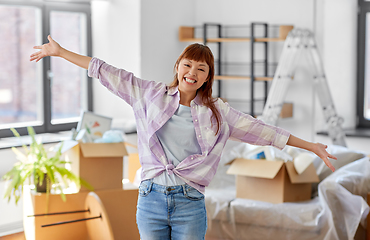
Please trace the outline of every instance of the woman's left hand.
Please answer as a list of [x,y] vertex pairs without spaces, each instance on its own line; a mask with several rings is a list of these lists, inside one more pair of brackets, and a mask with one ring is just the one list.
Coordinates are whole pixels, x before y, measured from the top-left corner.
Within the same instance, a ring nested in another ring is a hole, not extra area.
[[334,156],[330,154],[326,151],[327,145],[326,145],[319,143],[314,143],[313,146],[312,152],[313,152],[322,159],[329,168],[334,172],[335,170],[334,166],[332,164],[329,160],[328,158],[334,159],[336,160],[338,159]]
[[330,154],[326,151],[327,145],[326,145],[319,143],[315,143],[309,142],[299,138],[292,135],[290,135],[286,145],[288,145],[304,149],[311,151],[321,158],[330,169],[334,172],[335,170],[334,166],[331,163],[328,158],[337,159],[336,157]]

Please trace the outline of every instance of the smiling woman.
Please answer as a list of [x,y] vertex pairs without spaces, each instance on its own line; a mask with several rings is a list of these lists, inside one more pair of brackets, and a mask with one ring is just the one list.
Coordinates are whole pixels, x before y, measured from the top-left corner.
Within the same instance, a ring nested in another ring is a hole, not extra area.
[[141,181],[136,215],[138,228],[142,239],[204,239],[207,228],[207,217],[204,198],[205,187],[209,185],[216,172],[226,142],[230,139],[238,140],[255,145],[272,146],[282,149],[286,144],[310,150],[320,157],[330,169],[334,169],[328,158],[336,158],[326,152],[326,145],[308,142],[294,136],[280,128],[266,124],[262,121],[234,109],[220,99],[212,97],[212,86],[214,79],[214,60],[212,52],[207,46],[200,44],[191,44],[181,53],[175,64],[175,76],[173,81],[169,86],[165,84],[138,78],[134,74],[123,69],[117,68],[95,57],[84,56],[65,49],[49,36],[49,43],[33,47],[40,50],[29,57],[31,61],[38,61],[45,57],[52,56],[59,57],[88,70],[89,76],[99,79],[100,83],[131,106],[135,113],[139,143],[139,152],[141,168]]
[[[195,96],[197,91],[203,84],[209,80],[209,66],[206,62],[202,61],[199,62],[197,61],[184,58],[179,63],[176,69],[179,81],[179,90],[182,95],[182,100],[181,104],[188,106],[190,106],[190,102]],[[185,95],[187,96],[185,99]]]
[[208,107],[212,112],[212,118],[216,120],[217,124],[217,129],[216,133],[218,133],[220,128],[220,114],[215,105],[216,99],[212,97],[212,88],[214,80],[215,69],[214,68],[214,57],[208,46],[200,44],[193,44],[188,46],[178,58],[174,68],[176,72],[174,79],[170,86],[172,88],[178,87],[180,94],[180,103],[186,106],[190,106],[190,101],[193,100],[198,93],[204,105]]

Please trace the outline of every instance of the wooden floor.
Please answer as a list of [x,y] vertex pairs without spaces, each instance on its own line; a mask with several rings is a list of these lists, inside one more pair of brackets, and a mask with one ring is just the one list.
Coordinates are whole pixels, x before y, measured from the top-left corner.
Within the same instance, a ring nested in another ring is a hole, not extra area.
[[0,240],[25,240],[24,232],[20,232],[20,233],[13,234],[1,237],[0,236]]

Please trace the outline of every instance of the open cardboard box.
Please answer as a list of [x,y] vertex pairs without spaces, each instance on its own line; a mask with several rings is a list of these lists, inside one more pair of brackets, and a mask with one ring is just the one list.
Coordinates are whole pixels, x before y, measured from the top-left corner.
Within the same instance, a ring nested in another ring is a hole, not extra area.
[[59,194],[49,194],[49,196],[44,193],[37,193],[31,190],[29,186],[25,186],[23,190],[23,224],[25,236],[27,240],[46,240],[50,239],[57,240],[73,239],[88,240],[88,236],[86,224],[82,221],[71,224],[66,224],[50,227],[41,227],[48,224],[85,218],[85,212],[79,212],[68,214],[63,214],[49,215],[34,217],[33,215],[41,214],[80,211],[85,209],[85,200],[89,192],[88,191],[71,194],[66,194],[66,202],[64,202]]
[[128,178],[131,183],[134,183],[135,177],[138,170],[139,168],[140,170],[141,166],[139,158],[139,154],[137,153],[130,153],[128,157]]
[[[123,157],[128,155],[126,149],[124,142],[116,143],[79,143],[74,141],[67,143],[67,150],[64,150],[66,155],[66,161],[71,162],[71,169],[73,173],[80,177],[94,187],[94,190],[122,189],[123,169]],[[89,190],[82,186],[80,191],[87,191]]]
[[257,160],[253,160],[238,158],[231,162],[227,174],[231,174],[236,175],[236,197],[276,203],[302,201],[311,199],[312,182],[320,182],[312,163],[303,173],[299,175],[294,168],[293,162]]
[[[63,240],[67,239],[72,240],[131,239],[136,240],[140,239],[138,230],[136,226],[136,209],[138,194],[138,190],[134,189],[124,190],[125,189],[103,190],[88,193],[87,191],[76,193],[66,194],[66,202],[64,202],[59,194],[52,194],[38,193],[25,186],[24,191],[23,208],[24,230],[27,240]],[[91,194],[98,197],[95,201],[88,201]],[[104,217],[100,219],[96,219],[84,220],[100,215]]]
[[89,236],[89,240],[119,240],[121,239],[136,240],[140,239],[139,233],[136,222],[136,209],[138,197],[138,189],[122,190],[124,189],[116,189],[114,190],[105,190],[94,192],[89,194],[86,200],[86,207],[90,208],[92,215],[96,216],[101,214],[102,218],[101,221],[87,221],[86,223]]

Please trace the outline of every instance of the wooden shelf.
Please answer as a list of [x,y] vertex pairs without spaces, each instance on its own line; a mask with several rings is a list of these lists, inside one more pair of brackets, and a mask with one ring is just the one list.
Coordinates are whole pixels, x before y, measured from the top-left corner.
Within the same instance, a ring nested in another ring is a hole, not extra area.
[[[214,43],[221,42],[249,42],[252,40],[249,38],[208,38],[207,41],[208,42]],[[278,38],[255,38],[255,42],[276,42],[283,41],[286,39]],[[202,38],[180,38],[180,41],[185,42],[204,42],[204,39]]]
[[[251,79],[250,76],[221,76],[215,75],[214,79],[217,80],[249,80]],[[272,81],[273,79],[273,77],[255,77],[255,80],[258,81]]]
[[[194,29],[194,27],[184,26],[180,26],[179,31],[179,40],[183,42],[204,42],[204,38],[195,38]],[[279,37],[275,38],[254,38],[255,42],[273,42],[284,41],[286,38],[289,32],[293,29],[293,25],[283,25],[279,26]],[[252,40],[249,38],[207,38],[207,42],[214,42],[212,43],[221,42],[248,42]]]

